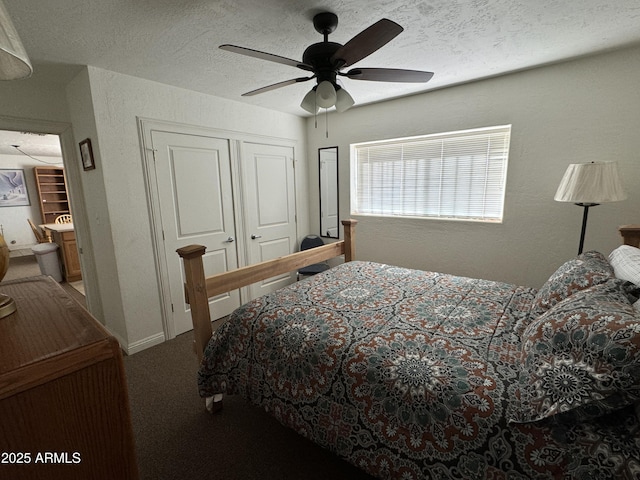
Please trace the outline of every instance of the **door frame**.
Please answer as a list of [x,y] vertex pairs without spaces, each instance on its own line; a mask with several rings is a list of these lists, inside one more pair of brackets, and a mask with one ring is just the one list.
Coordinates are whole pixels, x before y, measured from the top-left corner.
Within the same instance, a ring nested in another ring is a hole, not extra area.
[[0,129],[58,135],[60,143],[63,163],[68,184],[70,204],[74,217],[74,223],[83,281],[85,285],[85,298],[87,309],[104,323],[101,299],[97,287],[98,283],[94,258],[94,251],[89,230],[88,216],[85,206],[83,188],[81,178],[80,162],[71,124],[64,122],[41,120],[0,115]]
[[[258,135],[142,117],[136,117],[138,129],[148,210],[151,227],[151,235],[158,291],[160,296],[162,320],[165,341],[175,337],[171,297],[168,279],[168,269],[164,247],[159,197],[155,172],[152,136],[153,131],[208,137],[228,140],[229,144],[234,205],[234,221],[235,221],[238,258],[238,266],[246,265],[247,257],[246,231],[241,176],[241,159],[244,142],[261,143],[293,147],[295,165],[298,155],[298,141],[291,139]],[[245,304],[249,297],[248,287],[242,287],[240,291],[240,302]],[[297,192],[296,176],[294,174],[294,191]],[[296,237],[299,237],[298,226],[296,222]],[[297,200],[294,207],[297,215]]]

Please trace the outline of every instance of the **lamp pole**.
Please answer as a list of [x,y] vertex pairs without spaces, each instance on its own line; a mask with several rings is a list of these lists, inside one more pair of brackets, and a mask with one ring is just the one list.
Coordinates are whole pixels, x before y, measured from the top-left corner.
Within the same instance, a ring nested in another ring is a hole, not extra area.
[[584,208],[583,214],[583,218],[581,232],[578,254],[582,254],[583,250],[586,228],[588,216],[589,207],[596,206],[600,204],[594,203],[577,203],[575,204]]

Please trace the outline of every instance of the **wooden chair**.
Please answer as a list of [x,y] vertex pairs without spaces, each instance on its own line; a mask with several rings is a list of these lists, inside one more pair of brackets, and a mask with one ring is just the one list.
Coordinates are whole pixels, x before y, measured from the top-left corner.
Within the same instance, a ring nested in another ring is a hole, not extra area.
[[72,223],[72,215],[68,214],[62,214],[55,218],[55,219],[54,223],[59,224],[65,224]]
[[39,244],[40,243],[49,243],[51,242],[51,238],[45,234],[29,219],[27,219],[28,222]]

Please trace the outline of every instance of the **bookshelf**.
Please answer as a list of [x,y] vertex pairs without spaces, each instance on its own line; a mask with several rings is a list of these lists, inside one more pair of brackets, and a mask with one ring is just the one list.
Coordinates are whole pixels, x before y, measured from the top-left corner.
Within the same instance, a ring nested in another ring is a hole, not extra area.
[[34,167],[34,172],[38,194],[41,213],[43,223],[54,223],[56,217],[62,214],[67,214],[71,213],[64,171],[63,167]]

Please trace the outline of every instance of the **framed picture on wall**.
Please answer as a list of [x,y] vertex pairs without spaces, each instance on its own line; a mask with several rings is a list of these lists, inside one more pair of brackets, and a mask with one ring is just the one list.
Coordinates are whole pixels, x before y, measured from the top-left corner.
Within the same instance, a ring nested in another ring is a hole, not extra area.
[[26,206],[30,205],[29,197],[26,184],[24,170],[22,169],[0,169],[0,207],[22,206]]
[[83,168],[85,171],[88,170],[95,169],[95,164],[91,144],[89,137],[79,143]]

